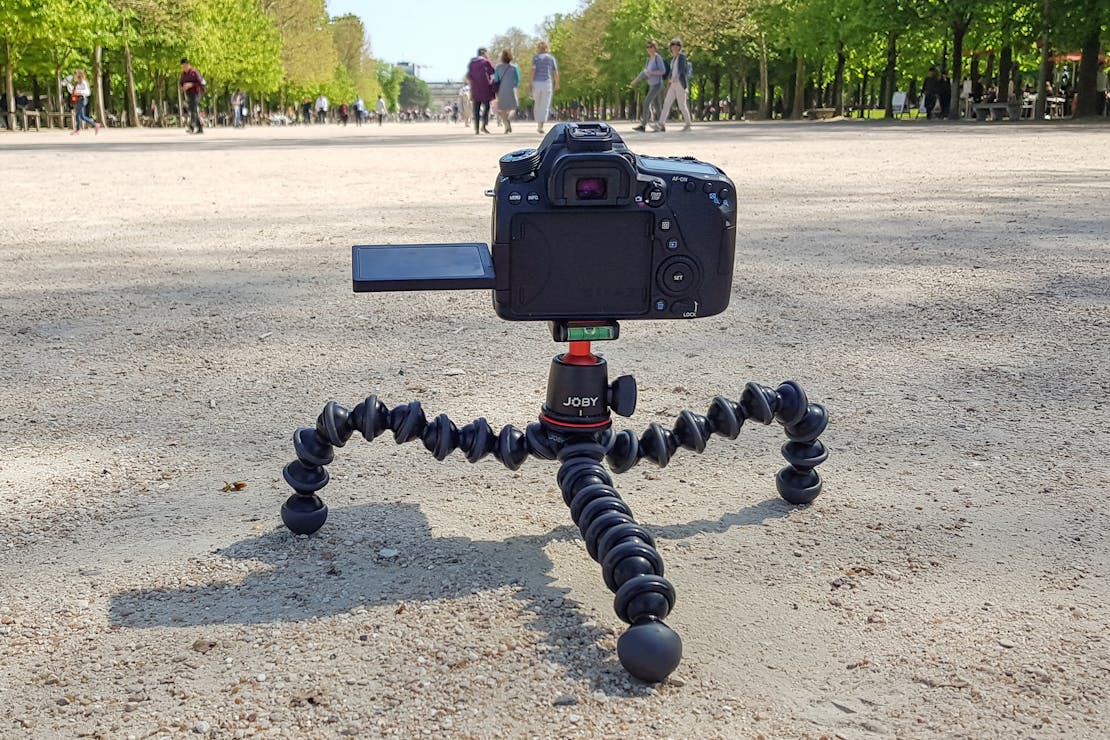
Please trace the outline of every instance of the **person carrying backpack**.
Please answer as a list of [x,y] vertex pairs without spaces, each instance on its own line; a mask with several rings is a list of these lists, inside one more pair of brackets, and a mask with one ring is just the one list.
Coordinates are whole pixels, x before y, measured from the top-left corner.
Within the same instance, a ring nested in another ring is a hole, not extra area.
[[665,124],[674,103],[677,102],[679,109],[683,116],[685,124],[682,130],[686,131],[691,129],[692,120],[687,101],[687,93],[689,86],[689,76],[692,71],[692,66],[686,56],[682,51],[682,43],[680,39],[676,38],[670,41],[670,49],[672,56],[667,73],[667,87],[658,124],[658,131],[665,131]]

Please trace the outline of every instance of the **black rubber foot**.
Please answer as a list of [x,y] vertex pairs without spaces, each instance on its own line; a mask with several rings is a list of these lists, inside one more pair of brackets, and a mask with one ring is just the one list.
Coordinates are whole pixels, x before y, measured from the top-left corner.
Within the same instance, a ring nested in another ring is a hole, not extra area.
[[682,659],[682,644],[679,635],[661,621],[647,620],[632,626],[621,635],[617,644],[617,652],[621,663],[631,675],[645,682],[654,683],[664,681],[675,669]]
[[327,519],[328,508],[317,495],[292,494],[281,507],[281,516],[284,523],[289,530],[295,534],[311,534],[320,529]]
[[780,470],[776,477],[776,487],[781,497],[789,503],[795,505],[809,504],[822,492],[822,482],[819,475],[814,471],[799,472],[788,466]]

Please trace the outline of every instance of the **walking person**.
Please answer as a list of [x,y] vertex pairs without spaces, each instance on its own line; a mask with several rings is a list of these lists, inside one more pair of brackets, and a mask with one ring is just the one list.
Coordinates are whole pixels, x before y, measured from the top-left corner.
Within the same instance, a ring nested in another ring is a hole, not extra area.
[[641,73],[630,83],[630,87],[635,87],[640,80],[647,80],[649,87],[648,92],[643,101],[643,108],[640,124],[633,129],[641,132],[645,131],[650,119],[653,129],[657,129],[657,125],[652,118],[652,111],[659,107],[663,91],[663,81],[666,74],[666,64],[657,51],[657,46],[655,40],[648,40],[646,48],[649,56]]
[[353,104],[356,127],[360,127],[363,122],[363,118],[366,113],[365,103],[361,96],[357,96]]
[[187,58],[182,58],[181,62],[182,72],[179,83],[186,97],[189,112],[188,133],[193,134],[203,134],[203,128],[199,112],[199,101],[204,92],[205,87],[203,78],[197,69],[191,65]]
[[519,106],[517,94],[517,87],[520,81],[519,67],[512,61],[513,57],[510,49],[504,49],[501,55],[501,62],[495,69],[493,81],[497,86],[497,105],[505,127],[504,133],[508,134],[512,132],[511,121],[512,117]]
[[91,93],[89,84],[83,69],[77,69],[67,87],[71,95],[71,100],[74,106],[74,118],[75,128],[71,135],[76,135],[80,133],[82,122],[94,127],[94,135],[99,133],[100,125],[87,114],[88,101]]
[[388,108],[383,96],[379,96],[376,105],[376,110],[375,110],[377,117],[379,126],[381,126],[388,112]]
[[318,124],[323,124],[327,122],[329,107],[329,101],[325,94],[321,92],[315,102],[315,109]]
[[475,134],[484,133],[490,133],[488,125],[490,105],[497,95],[493,82],[494,68],[488,57],[488,50],[484,47],[479,47],[476,56],[469,61],[466,78],[469,85],[473,109],[474,125]]
[[682,43],[680,39],[676,38],[670,41],[670,49],[672,57],[668,77],[669,81],[665,95],[658,123],[658,131],[665,131],[665,124],[674,103],[677,102],[685,121],[683,131],[690,130],[692,121],[688,106],[687,98],[689,65],[687,57],[682,51]]
[[924,90],[924,103],[927,120],[932,120],[934,117],[934,112],[939,98],[941,85],[939,73],[936,67],[930,67],[925,78],[923,86]]
[[535,101],[535,116],[539,133],[544,133],[544,126],[548,119],[553,93],[559,90],[560,84],[557,62],[554,56],[550,54],[548,44],[544,41],[540,41],[537,46],[537,52],[532,61],[532,94]]
[[247,100],[245,94],[240,87],[233,95],[232,100],[233,114],[233,128],[245,126]]

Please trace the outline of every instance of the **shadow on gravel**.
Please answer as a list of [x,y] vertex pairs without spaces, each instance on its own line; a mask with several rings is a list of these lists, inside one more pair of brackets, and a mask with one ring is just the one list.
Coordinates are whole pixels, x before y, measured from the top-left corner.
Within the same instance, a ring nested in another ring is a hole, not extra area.
[[[552,563],[543,550],[548,543],[578,539],[578,531],[569,525],[542,535],[514,537],[502,541],[433,536],[427,519],[415,504],[366,504],[335,510],[320,535],[298,539],[282,528],[233,544],[217,552],[224,557],[265,563],[271,568],[248,575],[241,583],[215,582],[197,587],[144,589],[123,592],[112,597],[109,614],[111,625],[128,628],[180,627],[219,624],[263,624],[325,618],[363,607],[389,606],[388,613],[398,612],[403,603],[467,597],[511,585],[529,619],[529,627],[542,633],[551,650],[546,654],[565,666],[569,677],[587,680],[598,690],[621,695],[625,675],[602,642],[613,635],[610,630],[594,625],[565,589],[552,585]],[[785,516],[795,508],[776,498],[709,520],[647,529],[663,541],[754,525]],[[580,567],[594,572],[600,581],[600,568],[582,549]],[[676,586],[681,600],[682,583]],[[459,621],[468,619],[464,610]]]

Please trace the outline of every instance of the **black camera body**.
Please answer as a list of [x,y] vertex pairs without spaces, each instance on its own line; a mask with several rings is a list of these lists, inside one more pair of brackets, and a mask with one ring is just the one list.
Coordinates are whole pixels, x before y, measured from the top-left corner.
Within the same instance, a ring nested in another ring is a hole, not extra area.
[[611,127],[603,123],[561,123],[552,128],[537,151],[514,152],[501,158],[501,173],[494,191],[493,229],[494,307],[501,319],[516,320],[678,319],[708,316],[722,312],[730,301],[735,249],[736,206],[733,183],[717,167],[688,158],[657,158],[633,154]]
[[690,319],[718,314],[729,305],[735,253],[736,210],[734,185],[718,167],[690,158],[659,158],[633,154],[610,126],[604,123],[561,123],[554,125],[537,150],[518,150],[500,158],[500,174],[493,192],[492,259],[482,244],[354,246],[354,290],[361,291],[493,288],[493,303],[498,316],[507,320],[575,321],[580,322],[639,319]]

